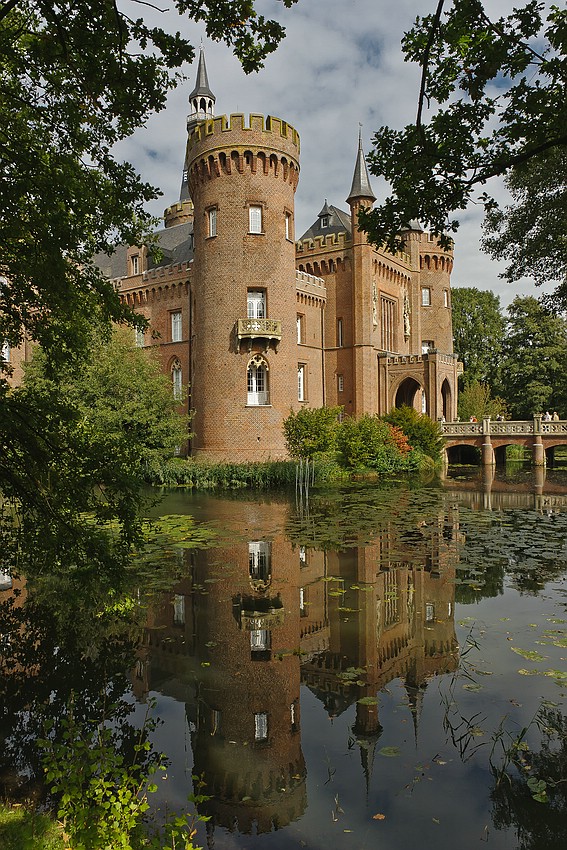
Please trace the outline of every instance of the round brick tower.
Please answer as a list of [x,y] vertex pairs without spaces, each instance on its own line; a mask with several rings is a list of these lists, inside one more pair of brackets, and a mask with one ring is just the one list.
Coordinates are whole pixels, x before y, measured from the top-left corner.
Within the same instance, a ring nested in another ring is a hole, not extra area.
[[243,114],[217,117],[198,124],[188,139],[186,165],[190,195],[194,205],[194,256],[191,301],[191,406],[195,411],[193,453],[216,460],[261,460],[286,456],[282,424],[291,407],[298,407],[297,319],[295,281],[294,196],[299,174],[299,137],[294,128],[278,118],[251,115],[247,126]]

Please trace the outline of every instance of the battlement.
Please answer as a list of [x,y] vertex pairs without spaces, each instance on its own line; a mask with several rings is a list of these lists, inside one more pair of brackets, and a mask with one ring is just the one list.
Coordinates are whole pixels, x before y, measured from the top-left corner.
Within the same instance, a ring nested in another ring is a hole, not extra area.
[[[229,116],[224,115],[200,122],[190,135],[187,144],[187,151],[189,156],[193,149],[208,141],[215,147],[219,146],[223,147],[234,144],[246,144],[251,134],[265,134],[267,138],[265,144],[271,147],[280,148],[282,141],[295,149],[295,155],[299,157],[300,149],[300,138],[296,129],[280,118],[252,113],[248,116],[248,125],[245,115],[241,113],[236,113]],[[230,136],[235,137],[236,141],[231,141]]]
[[312,296],[324,302],[326,301],[326,295],[327,291],[325,282],[322,278],[303,271],[296,270],[296,285],[298,293],[306,295]]
[[306,239],[302,241],[297,241],[296,246],[296,252],[299,253],[319,251],[326,248],[333,250],[342,249],[351,245],[351,237],[345,232],[341,232],[318,236],[311,239]]

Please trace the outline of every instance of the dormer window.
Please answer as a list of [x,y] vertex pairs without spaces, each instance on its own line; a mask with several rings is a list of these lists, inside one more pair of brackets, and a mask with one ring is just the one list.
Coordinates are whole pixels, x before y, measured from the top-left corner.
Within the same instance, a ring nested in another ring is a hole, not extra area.
[[322,215],[320,221],[320,225],[321,229],[323,229],[329,227],[329,223],[330,217],[327,215]]

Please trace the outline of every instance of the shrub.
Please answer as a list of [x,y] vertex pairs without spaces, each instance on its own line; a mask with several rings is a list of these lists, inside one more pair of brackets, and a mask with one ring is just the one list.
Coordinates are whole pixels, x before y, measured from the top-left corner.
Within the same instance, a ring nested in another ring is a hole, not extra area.
[[322,407],[320,408],[303,408],[297,412],[291,411],[289,415],[284,422],[284,434],[288,451],[293,458],[311,458],[318,453],[324,453],[333,452],[337,445],[337,436],[340,428],[339,417],[342,411],[342,407]]
[[357,419],[344,419],[339,434],[339,446],[343,462],[348,468],[370,468],[385,473],[409,469],[411,451],[409,446],[398,428],[394,431],[390,425],[376,416],[365,415]]
[[426,415],[418,413],[415,409],[408,406],[404,406],[394,409],[383,417],[384,421],[399,428],[406,436],[412,448],[418,449],[436,461],[440,459],[443,446],[439,425]]

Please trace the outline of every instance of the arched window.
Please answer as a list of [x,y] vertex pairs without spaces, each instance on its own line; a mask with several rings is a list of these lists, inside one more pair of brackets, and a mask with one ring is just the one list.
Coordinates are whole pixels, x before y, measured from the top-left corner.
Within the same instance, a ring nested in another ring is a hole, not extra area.
[[247,375],[247,404],[252,406],[269,405],[268,365],[261,355],[256,355],[248,364]]

